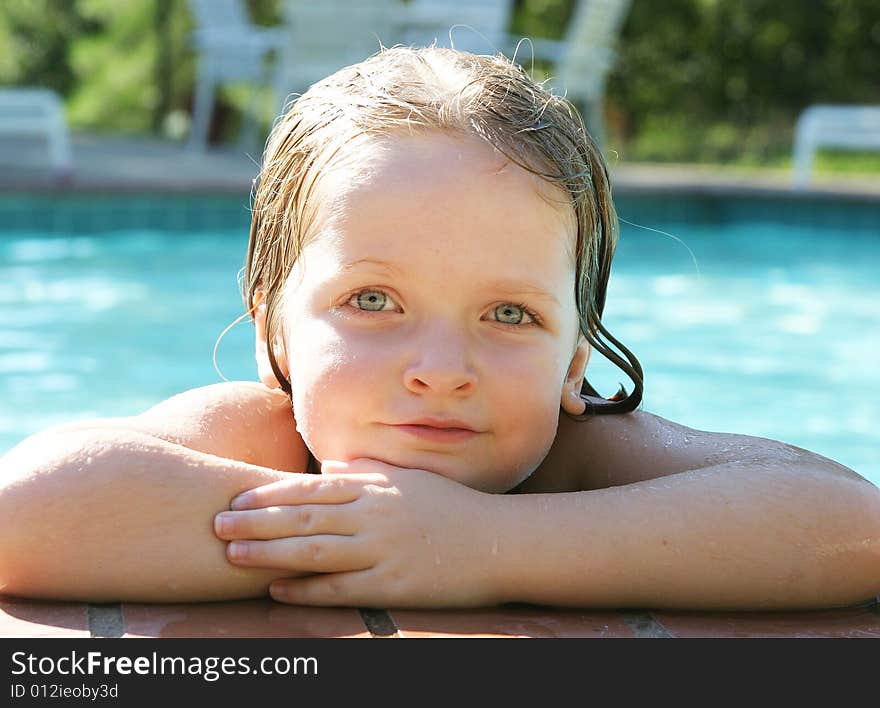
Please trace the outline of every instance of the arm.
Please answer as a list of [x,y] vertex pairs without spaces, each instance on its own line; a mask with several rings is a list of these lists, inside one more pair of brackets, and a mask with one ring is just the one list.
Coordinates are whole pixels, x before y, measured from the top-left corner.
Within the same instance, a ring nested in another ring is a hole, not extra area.
[[[553,495],[552,505],[544,494],[510,497],[500,515],[515,536],[519,554],[531,560],[527,569],[507,558],[500,587],[517,589],[501,598],[561,605],[660,607],[687,609],[785,609],[841,606],[869,600],[880,591],[880,492],[871,485],[834,472],[821,459],[805,456],[795,465],[772,457],[719,464],[607,489]],[[517,521],[525,518],[542,533],[527,533]]]
[[880,590],[880,490],[849,469],[818,455],[774,440],[691,429],[641,411],[621,416],[603,416],[581,423],[562,417],[558,438],[545,465],[528,481],[533,492],[589,490],[557,496],[550,507],[544,493],[510,498],[508,512],[519,518],[533,518],[546,535],[518,534],[526,557],[534,558],[535,573],[508,576],[502,585],[521,588],[519,599],[564,604],[672,607],[694,609],[799,608],[847,605],[873,598]]
[[294,475],[266,465],[295,470],[304,468],[304,448],[297,446],[290,413],[267,388],[250,384],[225,384],[182,394],[135,418],[88,421],[62,426],[30,437],[0,459],[0,593],[55,599],[153,601],[215,600],[265,595],[269,581],[283,573],[235,568],[227,562],[224,544],[213,535],[212,519],[239,491]]
[[251,543],[252,555],[236,562],[245,567],[292,567],[332,574],[272,584],[273,598],[303,604],[355,604],[405,606],[469,606],[512,601],[554,605],[707,609],[772,609],[840,606],[868,600],[880,590],[880,491],[855,473],[820,456],[770,440],[694,431],[643,413],[586,423],[562,422],[555,447],[530,482],[529,494],[485,495],[424,471],[399,469],[370,460],[357,461],[344,483],[361,487],[336,498],[318,498],[295,479],[267,487],[242,508],[255,510],[268,504],[292,505],[290,515],[274,514],[258,523],[258,512],[232,512],[238,526],[226,538],[285,540]]

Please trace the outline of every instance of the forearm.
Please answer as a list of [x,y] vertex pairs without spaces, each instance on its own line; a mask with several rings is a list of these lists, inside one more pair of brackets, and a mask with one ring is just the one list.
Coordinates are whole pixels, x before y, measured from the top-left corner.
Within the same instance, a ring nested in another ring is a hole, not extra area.
[[229,500],[241,491],[286,477],[290,474],[201,453],[137,432],[115,429],[94,429],[35,436],[0,459],[0,593],[52,599],[99,601],[184,601],[230,599],[265,595],[270,579],[291,573],[236,568],[226,560],[224,543],[214,536],[211,523],[216,512],[228,508]]
[[[733,462],[647,481],[600,490],[562,494],[507,497],[508,554],[515,554],[521,561],[502,562],[502,600],[559,605],[704,609],[761,609],[841,606],[867,600],[880,592],[880,490],[856,477],[829,471],[820,459],[803,459],[796,469],[777,461]],[[521,558],[530,559],[523,568]]]

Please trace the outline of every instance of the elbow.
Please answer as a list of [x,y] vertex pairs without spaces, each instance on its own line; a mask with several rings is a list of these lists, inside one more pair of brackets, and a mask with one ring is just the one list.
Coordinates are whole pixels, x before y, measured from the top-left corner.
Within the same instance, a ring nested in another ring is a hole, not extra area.
[[0,595],[28,596],[28,591],[35,579],[29,577],[26,560],[27,543],[21,527],[18,507],[21,494],[5,475],[0,481]]
[[824,569],[824,581],[821,585],[829,589],[828,605],[843,606],[859,604],[876,600],[880,592],[880,490],[869,482],[854,482],[846,479],[849,495],[840,494],[836,503],[825,513],[832,514],[835,521],[822,535],[816,548],[818,566]]
[[22,564],[18,561],[23,550],[23,536],[20,524],[20,508],[23,480],[27,475],[21,464],[21,452],[22,444],[0,457],[0,595],[20,595],[27,584],[19,572]]
[[97,462],[109,442],[98,430],[85,429],[71,430],[51,429],[27,438],[0,458],[0,594],[45,599],[78,599],[70,582],[72,565],[89,561],[79,549],[81,536],[89,518],[89,495],[105,483]]

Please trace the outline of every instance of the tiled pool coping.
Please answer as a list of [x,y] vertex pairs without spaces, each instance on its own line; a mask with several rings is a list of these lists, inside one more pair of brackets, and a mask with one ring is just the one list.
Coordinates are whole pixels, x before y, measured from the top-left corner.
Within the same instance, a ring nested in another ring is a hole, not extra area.
[[172,194],[168,193],[101,195],[82,194],[18,194],[0,193],[0,231],[34,232],[44,235],[98,233],[125,230],[155,230],[176,232],[183,231],[189,232],[247,230],[250,222],[248,195],[210,194]]
[[[0,192],[0,232],[25,232],[48,235],[97,234],[125,230],[154,230],[170,232],[249,232],[251,215],[248,194],[195,194],[161,193],[98,195],[83,193],[48,194],[14,194]],[[788,225],[817,227],[846,225],[863,230],[880,233],[880,200],[841,199],[805,200],[787,195],[751,197],[742,196],[681,194],[674,198],[645,192],[616,197],[617,212],[623,221],[648,226],[684,224],[721,224],[738,221],[783,223]]]
[[773,638],[880,638],[880,604],[809,612],[692,612],[564,609],[521,605],[469,610],[377,610],[338,608],[311,608],[278,604],[269,599],[211,603],[149,605],[125,603],[101,605],[43,602],[0,596],[0,637],[36,638],[41,637],[94,638],[229,638],[262,637],[310,638],[322,637],[383,638],[473,637],[512,638]]

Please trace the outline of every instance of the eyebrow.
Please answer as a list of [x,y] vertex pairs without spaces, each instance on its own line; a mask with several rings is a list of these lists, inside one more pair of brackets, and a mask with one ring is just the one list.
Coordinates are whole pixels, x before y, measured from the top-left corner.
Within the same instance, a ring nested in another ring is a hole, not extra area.
[[[535,283],[511,279],[500,279],[484,283],[487,290],[513,295],[522,295],[541,298],[551,302],[557,306],[561,306],[557,297]],[[404,270],[399,266],[391,262],[379,259],[366,257],[343,264],[340,269],[344,272],[349,272],[360,266],[372,266],[389,272],[398,276],[404,276]]]
[[550,301],[560,307],[559,301],[554,295],[543,288],[533,283],[526,281],[502,279],[486,282],[486,288],[494,292],[502,292],[508,294],[525,295],[531,297],[538,297]]
[[398,275],[403,275],[402,269],[390,262],[379,259],[368,257],[342,264],[340,270],[344,272],[348,272],[355,269],[359,266],[365,265],[370,266],[377,267],[381,269],[386,270]]

